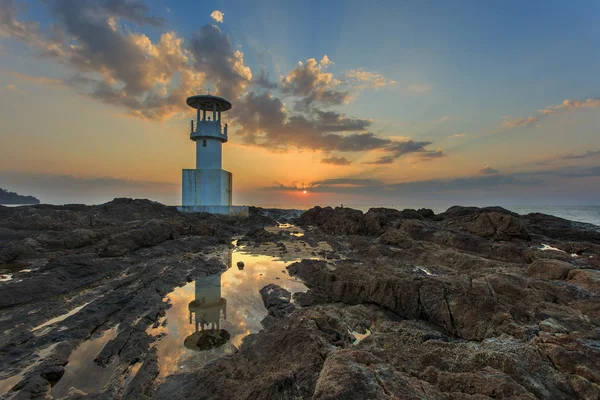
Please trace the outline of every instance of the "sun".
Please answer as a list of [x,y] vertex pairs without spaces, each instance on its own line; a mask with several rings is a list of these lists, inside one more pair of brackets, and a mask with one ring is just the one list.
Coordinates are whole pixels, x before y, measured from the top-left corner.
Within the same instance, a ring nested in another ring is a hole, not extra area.
[[303,190],[303,194],[306,194],[308,192],[305,190]]

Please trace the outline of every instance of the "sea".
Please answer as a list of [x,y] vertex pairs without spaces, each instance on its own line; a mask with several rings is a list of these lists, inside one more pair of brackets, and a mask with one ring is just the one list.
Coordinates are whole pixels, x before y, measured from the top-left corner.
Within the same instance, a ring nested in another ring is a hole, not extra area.
[[[569,220],[593,224],[600,227],[600,205],[572,206],[567,205],[563,206],[528,205],[526,206],[501,206],[507,209],[522,215],[537,212],[552,215]],[[432,209],[437,214],[446,211],[452,205],[436,205],[432,206],[412,205],[362,205],[344,204],[344,207],[352,208],[367,212],[370,208],[377,207],[391,208],[401,210],[409,208],[415,209],[424,208]],[[278,205],[256,205],[265,208],[295,209],[304,210],[311,208],[314,205]],[[482,207],[487,206],[479,204],[473,206]],[[20,205],[5,205],[9,207],[14,207]],[[335,205],[329,205],[333,207],[340,206],[340,204]],[[328,205],[320,205],[323,207]]]

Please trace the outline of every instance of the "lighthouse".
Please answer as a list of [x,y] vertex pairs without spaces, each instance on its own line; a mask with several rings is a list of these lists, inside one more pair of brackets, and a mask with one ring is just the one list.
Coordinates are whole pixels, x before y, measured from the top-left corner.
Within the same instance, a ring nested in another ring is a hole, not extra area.
[[190,123],[190,139],[196,143],[196,162],[195,169],[182,169],[182,206],[177,209],[182,212],[205,212],[209,213],[242,216],[248,216],[248,206],[232,206],[232,189],[233,184],[232,173],[222,169],[222,145],[228,141],[228,125],[222,123],[221,114],[231,109],[233,105],[225,98],[209,95],[196,95],[187,98],[186,104],[196,110],[195,118]]

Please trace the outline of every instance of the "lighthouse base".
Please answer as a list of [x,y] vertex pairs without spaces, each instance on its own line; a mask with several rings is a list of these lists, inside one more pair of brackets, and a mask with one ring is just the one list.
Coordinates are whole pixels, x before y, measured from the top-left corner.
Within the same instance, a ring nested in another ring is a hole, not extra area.
[[208,205],[229,206],[232,204],[232,174],[222,169],[184,169],[182,172],[182,206],[204,206]]
[[232,174],[222,169],[184,169],[182,172],[182,206],[177,208],[181,212],[202,212],[216,214],[238,216],[249,216],[249,210],[247,206],[232,206]]
[[249,206],[229,206],[207,205],[205,206],[183,206],[177,207],[178,211],[186,213],[205,213],[225,215],[232,216],[245,217],[249,216]]

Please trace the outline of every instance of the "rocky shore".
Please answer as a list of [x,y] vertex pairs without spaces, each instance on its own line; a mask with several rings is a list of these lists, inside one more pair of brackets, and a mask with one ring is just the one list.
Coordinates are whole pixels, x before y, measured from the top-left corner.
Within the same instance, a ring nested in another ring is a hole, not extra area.
[[[599,399],[600,391],[600,227],[539,214],[521,216],[501,208],[453,207],[438,215],[427,209],[401,211],[376,207],[365,213],[347,208],[314,208],[305,212],[252,208],[248,220],[202,214],[179,214],[174,208],[144,200],[117,199],[104,205],[0,207],[0,398],[29,399],[59,398],[80,399],[485,399]],[[266,308],[262,331],[247,335],[238,349],[191,372],[183,371],[158,379],[161,367],[156,347],[161,338],[149,328],[170,324],[164,317],[171,304],[164,298],[176,288],[202,277],[221,273],[229,267],[217,255],[231,250],[235,241],[249,251],[283,259],[301,260],[288,265],[286,273],[305,282],[308,292],[291,293],[276,282],[256,289]],[[87,361],[107,380],[96,391],[66,390],[57,396],[59,386],[69,387],[63,379],[76,351],[99,338],[107,338]]]

